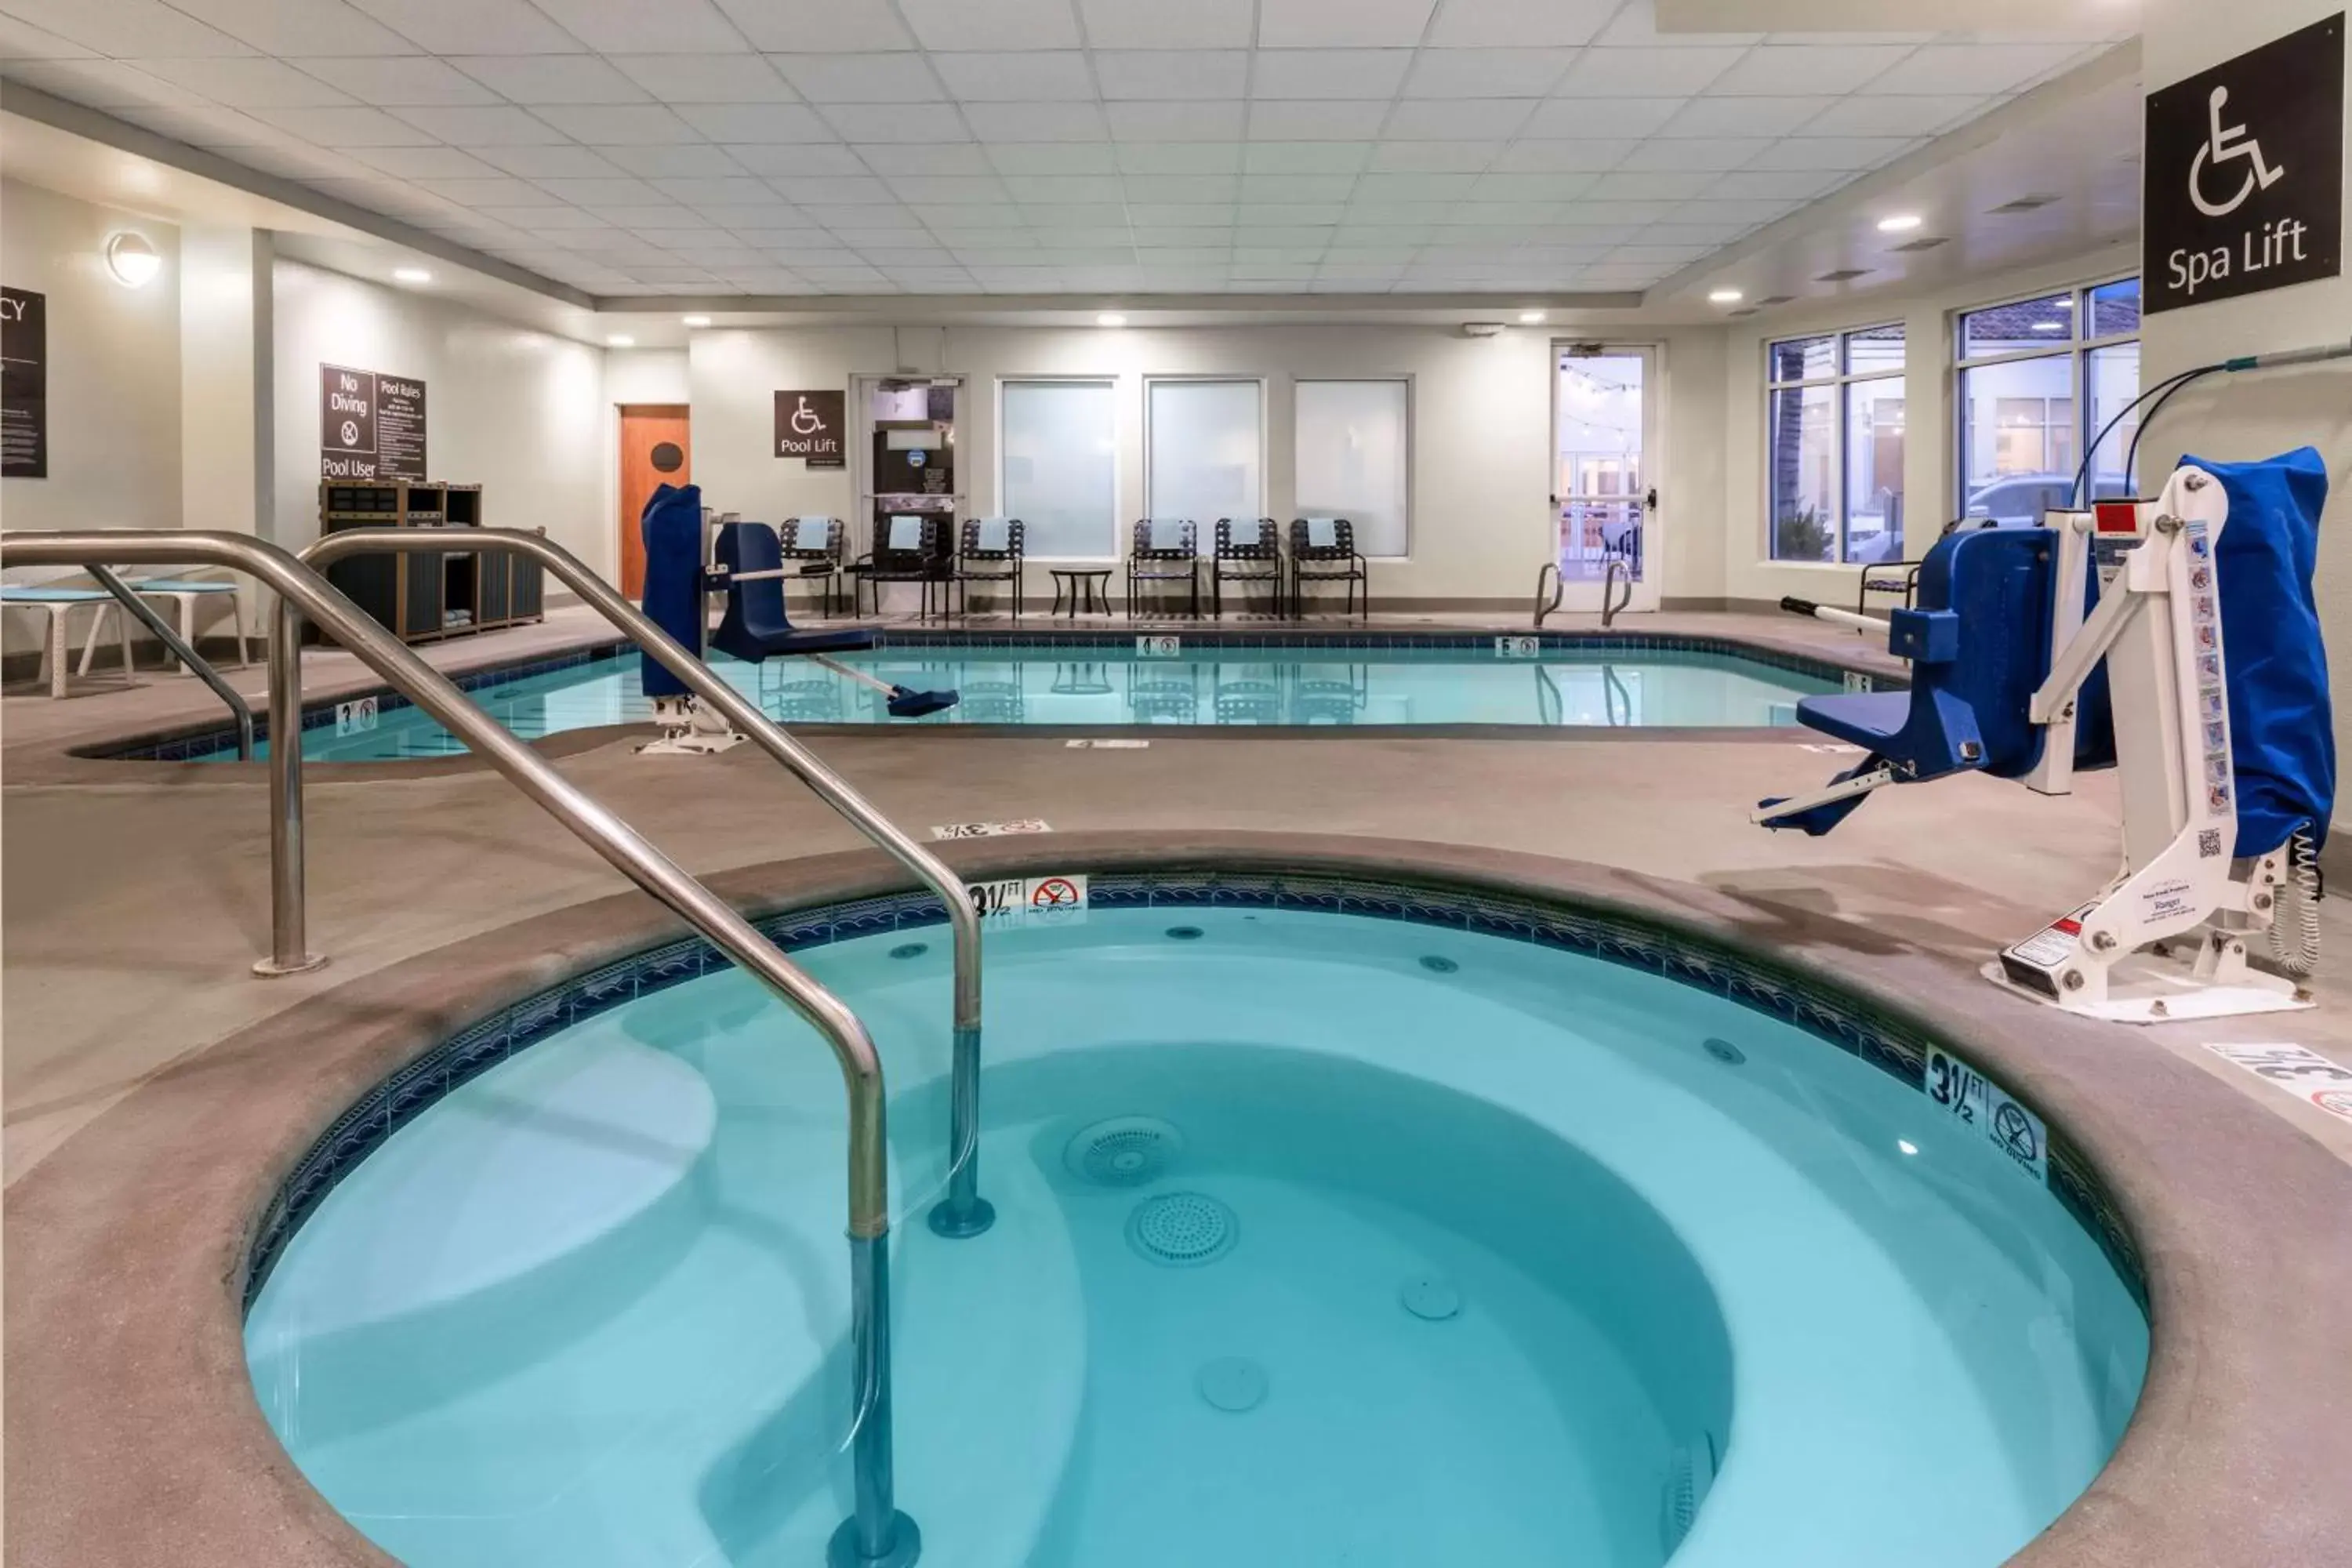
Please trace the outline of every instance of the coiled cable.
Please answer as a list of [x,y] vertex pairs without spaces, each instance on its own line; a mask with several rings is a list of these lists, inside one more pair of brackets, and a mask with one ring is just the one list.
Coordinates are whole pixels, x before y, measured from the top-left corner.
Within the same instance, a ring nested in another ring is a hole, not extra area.
[[2308,975],[2315,970],[2319,956],[2321,879],[2314,837],[2307,821],[2289,836],[2287,872],[2279,894],[2283,904],[2291,891],[2294,906],[2294,932],[2291,942],[2285,924],[2286,910],[2275,907],[2267,935],[2272,954],[2281,967],[2295,976]]

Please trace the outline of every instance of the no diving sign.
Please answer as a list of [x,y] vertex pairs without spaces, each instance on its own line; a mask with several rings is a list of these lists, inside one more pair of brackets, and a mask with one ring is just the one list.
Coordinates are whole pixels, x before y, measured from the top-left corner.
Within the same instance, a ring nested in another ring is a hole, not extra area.
[[1081,872],[1025,878],[1014,877],[967,884],[966,891],[977,913],[984,920],[1067,920],[1082,915],[1087,905],[1088,877]]

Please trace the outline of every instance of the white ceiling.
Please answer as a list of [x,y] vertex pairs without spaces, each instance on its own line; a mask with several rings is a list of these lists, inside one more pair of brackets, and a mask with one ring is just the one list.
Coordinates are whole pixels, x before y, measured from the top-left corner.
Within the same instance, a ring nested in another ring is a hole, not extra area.
[[2096,55],[2131,26],[2123,13],[2032,34],[1658,34],[1642,0],[0,0],[0,74],[404,222],[596,296],[1547,292],[1644,289]]

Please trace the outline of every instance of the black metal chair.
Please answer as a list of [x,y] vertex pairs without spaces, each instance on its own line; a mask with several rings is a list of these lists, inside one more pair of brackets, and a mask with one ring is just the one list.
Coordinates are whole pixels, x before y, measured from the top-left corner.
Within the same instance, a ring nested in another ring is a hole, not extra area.
[[1347,613],[1356,612],[1360,590],[1361,597],[1360,618],[1368,621],[1370,611],[1368,563],[1354,547],[1351,523],[1347,519],[1300,519],[1291,523],[1289,558],[1292,618],[1304,617],[1305,584],[1309,582],[1345,582],[1348,585]]
[[1272,518],[1221,519],[1217,521],[1213,558],[1211,562],[1212,615],[1222,619],[1222,584],[1225,580],[1270,585],[1272,614],[1281,615],[1283,594],[1283,562],[1278,526]]
[[839,600],[843,571],[845,529],[840,520],[830,517],[814,516],[787,519],[778,526],[780,561],[789,569],[796,568],[799,578],[820,585],[823,595],[819,614],[832,616]]
[[1009,583],[1013,621],[1020,619],[1024,557],[1024,523],[1018,518],[967,519],[961,525],[956,574],[958,614],[968,616],[968,587],[971,582]]
[[1134,524],[1127,568],[1127,614],[1129,620],[1135,619],[1140,587],[1144,584],[1185,583],[1190,592],[1190,617],[1198,620],[1201,615],[1197,524],[1191,520],[1141,519]]
[[[885,518],[874,549],[847,569],[861,589],[871,586],[875,614],[879,615],[880,585],[888,583],[917,583],[923,586],[919,617],[928,619],[932,612],[934,586],[939,587],[940,610],[944,616],[947,597],[954,584],[955,560],[950,539],[950,517],[939,514],[901,514]],[[854,592],[853,612],[858,609]]]

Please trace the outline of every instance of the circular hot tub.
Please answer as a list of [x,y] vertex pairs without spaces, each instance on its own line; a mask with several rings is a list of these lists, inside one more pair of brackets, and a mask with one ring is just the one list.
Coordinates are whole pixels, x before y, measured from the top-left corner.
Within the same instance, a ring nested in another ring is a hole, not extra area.
[[[1427,889],[1129,873],[1097,879],[1085,915],[990,932],[982,1173],[998,1222],[979,1237],[944,1239],[919,1223],[945,1173],[949,938],[921,899],[880,900],[774,922],[876,1033],[893,1089],[897,1500],[921,1526],[924,1562],[941,1564],[1524,1564],[1991,1568],[2053,1521],[2106,1462],[2139,1396],[2149,1333],[2135,1257],[2084,1166],[2032,1110],[1934,1042],[1831,993],[1612,918]],[[467,1030],[378,1091],[364,1138],[339,1127],[297,1172],[263,1241],[245,1338],[261,1406],[304,1474],[360,1531],[414,1565],[819,1563],[844,1511],[851,1404],[839,1075],[815,1035],[744,977],[672,948],[597,972]]]

